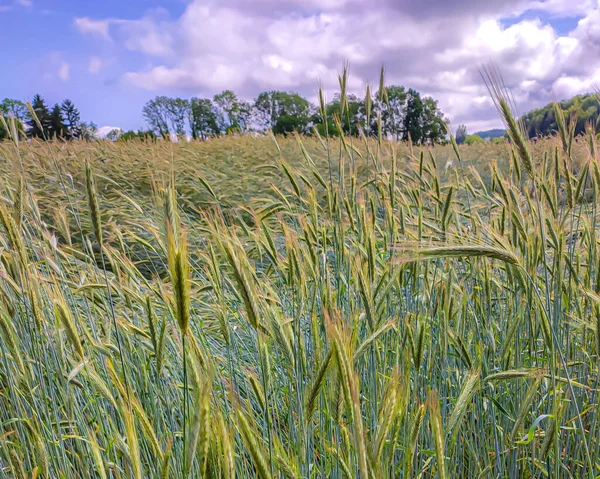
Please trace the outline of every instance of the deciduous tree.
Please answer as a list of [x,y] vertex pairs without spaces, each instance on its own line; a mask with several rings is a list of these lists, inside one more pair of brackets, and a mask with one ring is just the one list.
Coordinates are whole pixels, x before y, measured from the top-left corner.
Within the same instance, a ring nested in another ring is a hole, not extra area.
[[212,101],[208,99],[193,98],[191,101],[191,117],[190,121],[192,137],[196,139],[200,139],[205,140],[210,137],[217,136],[221,133],[218,120],[218,116]]
[[464,125],[459,125],[459,126],[456,131],[455,138],[457,144],[461,144],[464,143],[468,134],[467,131],[467,127]]

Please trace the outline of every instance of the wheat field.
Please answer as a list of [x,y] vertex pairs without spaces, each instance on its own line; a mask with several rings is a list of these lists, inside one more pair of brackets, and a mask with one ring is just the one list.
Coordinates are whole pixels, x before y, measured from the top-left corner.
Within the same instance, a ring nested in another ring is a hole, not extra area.
[[594,133],[573,140],[567,125],[555,137],[530,145],[507,110],[502,110],[512,141],[497,145],[419,147],[366,138],[234,137],[202,142],[5,142],[0,145],[0,476],[14,478],[262,478],[597,477],[600,472],[599,424],[600,284],[597,196],[600,192],[600,171]]

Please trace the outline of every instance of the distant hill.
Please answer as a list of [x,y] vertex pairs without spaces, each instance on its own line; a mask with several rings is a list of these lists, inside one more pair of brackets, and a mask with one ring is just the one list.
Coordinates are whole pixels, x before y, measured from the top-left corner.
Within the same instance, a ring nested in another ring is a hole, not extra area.
[[[560,102],[561,107],[569,119],[571,114],[575,114],[577,118],[575,133],[577,135],[585,131],[585,126],[588,121],[595,123],[598,119],[600,108],[599,96],[595,94],[583,94]],[[523,118],[527,132],[530,138],[550,135],[557,131],[557,125],[552,102],[542,108],[532,110],[524,115]]]
[[506,130],[502,129],[493,129],[489,130],[481,131],[475,133],[475,135],[479,135],[482,139],[487,140],[504,136],[506,132]]

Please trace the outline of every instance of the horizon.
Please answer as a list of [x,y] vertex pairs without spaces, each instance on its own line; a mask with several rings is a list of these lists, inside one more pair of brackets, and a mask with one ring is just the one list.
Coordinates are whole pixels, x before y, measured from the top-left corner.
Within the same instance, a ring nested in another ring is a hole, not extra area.
[[600,20],[600,1],[584,0],[573,6],[568,0],[467,2],[364,0],[289,1],[261,0],[249,6],[240,0],[227,0],[222,2],[173,0],[159,6],[147,0],[137,0],[124,4],[111,0],[100,4],[70,0],[59,3],[40,0],[0,0],[0,22],[3,26],[5,67],[9,73],[0,82],[0,96],[28,101],[39,92],[50,106],[69,97],[79,109],[84,121],[94,121],[105,134],[110,129],[137,130],[145,128],[141,107],[154,96],[208,97],[230,88],[243,100],[251,100],[264,90],[294,91],[314,102],[320,83],[330,100],[337,89],[337,76],[345,59],[350,65],[349,92],[362,96],[367,82],[376,88],[380,65],[386,66],[386,84],[413,88],[437,100],[453,128],[465,123],[470,133],[503,127],[479,73],[480,66],[491,61],[498,66],[521,114],[548,104],[555,95],[560,100],[592,91],[596,83],[600,83],[600,59],[593,47],[600,42],[600,31],[593,25]]

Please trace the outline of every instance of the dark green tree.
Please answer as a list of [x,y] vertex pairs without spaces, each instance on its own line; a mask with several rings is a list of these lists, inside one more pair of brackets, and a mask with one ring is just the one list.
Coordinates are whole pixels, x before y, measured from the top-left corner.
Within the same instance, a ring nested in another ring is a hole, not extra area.
[[170,131],[176,135],[180,139],[184,139],[186,135],[186,122],[189,117],[190,107],[190,102],[187,100],[179,98],[171,98],[167,100],[166,106],[170,128]]
[[9,116],[14,118],[18,120],[22,123],[26,122],[27,116],[27,108],[25,103],[21,101],[8,98],[5,98],[0,104],[0,113],[5,116]]
[[191,107],[191,115],[190,122],[192,137],[195,139],[205,140],[210,137],[217,136],[221,133],[219,125],[217,113],[211,100],[207,99],[194,98],[190,101]]
[[300,132],[302,131],[306,124],[305,119],[301,117],[292,115],[283,115],[278,118],[276,123],[273,127],[272,130],[274,134],[287,134],[295,131]]
[[251,105],[246,102],[241,100],[230,90],[226,90],[214,96],[213,101],[217,115],[220,130],[229,133],[246,133],[251,129],[251,125],[253,113],[253,109]]
[[[384,94],[378,92],[376,98],[383,98],[383,101],[379,100],[376,107],[381,111],[382,132],[385,137],[390,137],[394,138],[398,141],[406,139],[406,123],[408,94],[403,86],[394,85],[384,88]],[[377,132],[376,123],[372,129]]]
[[58,104],[55,104],[50,114],[50,125],[49,136],[52,138],[67,138],[67,131],[62,113],[61,108]]
[[151,130],[156,134],[164,139],[169,139],[170,135],[169,124],[170,115],[169,110],[169,98],[162,96],[158,96],[152,100],[148,101],[143,108],[143,114]]
[[425,97],[423,100],[423,113],[421,129],[422,135],[418,142],[430,144],[439,143],[444,141],[447,133],[447,120],[439,109],[437,101],[429,97]]
[[16,133],[17,137],[20,138],[23,136],[24,130],[23,125],[21,121],[11,116],[5,116],[2,118],[0,118],[0,141],[13,138],[13,133]]
[[[329,128],[340,129],[335,125],[334,116],[338,118],[343,132],[346,135],[358,136],[359,131],[359,127],[364,127],[366,116],[364,109],[364,101],[352,94],[346,96],[344,106],[342,103],[341,95],[336,94],[332,102],[327,105],[327,112]],[[335,136],[331,131],[330,135]]]
[[187,125],[191,115],[190,101],[180,98],[171,98],[164,96],[158,96],[147,102],[143,109],[143,114],[151,130],[164,139],[170,139],[172,134],[181,139],[186,137]]
[[423,127],[424,105],[420,93],[413,89],[409,89],[407,93],[406,104],[406,111],[403,123],[403,131],[404,135],[403,139],[411,139],[414,143],[419,144],[423,141],[424,133]]
[[78,139],[82,137],[82,130],[80,117],[80,113],[71,100],[65,99],[61,105],[61,110],[63,114],[66,133],[65,134],[67,139],[71,140]]
[[0,140],[6,139],[11,137],[8,130],[13,130],[13,123],[14,125],[14,132],[20,137],[24,131],[23,124],[26,118],[27,109],[25,103],[20,101],[6,98],[0,103],[0,115],[4,116],[4,121],[0,120]]
[[153,140],[153,141],[157,140],[156,134],[151,130],[144,131],[142,130],[137,131],[133,130],[128,130],[130,131],[123,132],[119,137],[118,141],[146,140]]
[[28,125],[27,135],[32,138],[37,138],[48,139],[50,136],[51,123],[50,112],[43,99],[39,94],[34,96],[31,104],[35,117],[31,114],[28,115],[27,125]]
[[[269,91],[267,92],[262,92],[256,99],[254,103],[259,121],[262,124],[268,128],[274,128],[280,118],[284,116],[289,117],[296,117],[300,119],[297,126],[301,127],[302,120],[308,123],[310,108],[310,102],[296,93],[291,93],[280,91]],[[283,120],[280,125],[289,124],[289,120]]]

